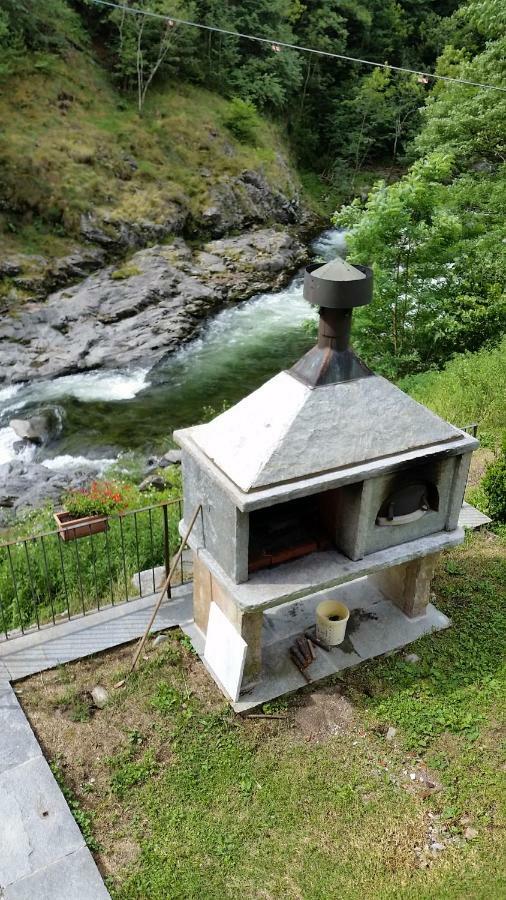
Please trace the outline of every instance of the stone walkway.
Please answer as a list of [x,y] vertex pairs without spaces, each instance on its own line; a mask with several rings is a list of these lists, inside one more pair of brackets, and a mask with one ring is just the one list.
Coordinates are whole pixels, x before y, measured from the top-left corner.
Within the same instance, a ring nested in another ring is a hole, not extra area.
[[490,524],[492,520],[486,515],[468,503],[464,501],[459,517],[458,524],[460,528],[478,529]]
[[[0,900],[106,900],[110,897],[83,837],[61,792],[12,688],[10,681],[131,641],[143,634],[156,599],[154,595],[0,643]],[[191,620],[192,584],[173,589],[173,597],[162,605],[152,630],[159,630]]]

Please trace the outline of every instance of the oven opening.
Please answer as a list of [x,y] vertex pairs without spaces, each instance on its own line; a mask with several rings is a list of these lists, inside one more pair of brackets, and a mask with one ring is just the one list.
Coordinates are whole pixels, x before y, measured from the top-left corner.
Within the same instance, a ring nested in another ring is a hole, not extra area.
[[290,501],[252,512],[249,519],[249,547],[248,568],[250,572],[273,566],[298,558],[316,551],[329,549],[333,545],[322,509],[322,494]]
[[377,514],[376,526],[402,525],[417,521],[431,511],[437,511],[439,507],[439,494],[437,488],[433,483],[425,481],[414,481],[400,485],[393,490],[382,504]]

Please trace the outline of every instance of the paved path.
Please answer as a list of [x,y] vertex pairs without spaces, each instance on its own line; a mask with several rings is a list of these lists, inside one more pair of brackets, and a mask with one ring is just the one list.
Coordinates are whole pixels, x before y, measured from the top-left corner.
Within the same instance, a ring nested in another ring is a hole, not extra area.
[[464,502],[459,516],[458,525],[462,528],[477,529],[485,526],[491,523],[492,520],[486,515],[468,503]]
[[[0,678],[2,666],[9,680],[13,681],[67,662],[79,659],[128,642],[140,636],[146,627],[158,595],[154,594],[130,602],[48,626],[12,639],[0,641]],[[172,598],[163,602],[152,630],[159,630],[181,624],[193,617],[191,600],[193,586],[190,584],[172,588]]]
[[110,896],[103,883],[92,856],[58,786],[10,684],[4,681],[0,686],[0,727],[1,731],[0,774],[0,896],[6,900],[82,900],[106,900]]
[[[9,682],[68,661],[81,658],[135,639],[143,633],[156,599],[154,595],[0,643],[0,900],[110,900],[110,896],[102,880],[92,856],[46,761],[40,747]],[[192,584],[173,589],[173,598],[162,605],[153,630],[158,630],[191,620]]]

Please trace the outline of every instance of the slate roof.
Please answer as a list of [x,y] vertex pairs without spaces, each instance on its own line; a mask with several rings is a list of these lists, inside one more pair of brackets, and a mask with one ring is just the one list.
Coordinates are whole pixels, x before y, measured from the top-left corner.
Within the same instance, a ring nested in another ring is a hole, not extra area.
[[287,372],[281,372],[237,404],[208,423],[176,432],[175,437],[189,438],[227,477],[246,493],[283,483],[427,447],[434,451],[438,445],[461,439],[463,434],[382,377],[372,376],[347,382],[320,386],[314,390]]

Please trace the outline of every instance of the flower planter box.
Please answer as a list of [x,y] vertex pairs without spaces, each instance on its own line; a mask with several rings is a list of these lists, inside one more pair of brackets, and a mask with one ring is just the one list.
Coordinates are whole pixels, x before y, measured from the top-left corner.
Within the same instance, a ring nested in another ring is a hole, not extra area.
[[109,525],[107,516],[99,515],[94,515],[77,518],[71,517],[73,516],[65,511],[53,514],[58,527],[58,531],[61,539],[65,541],[75,540],[108,530]]

